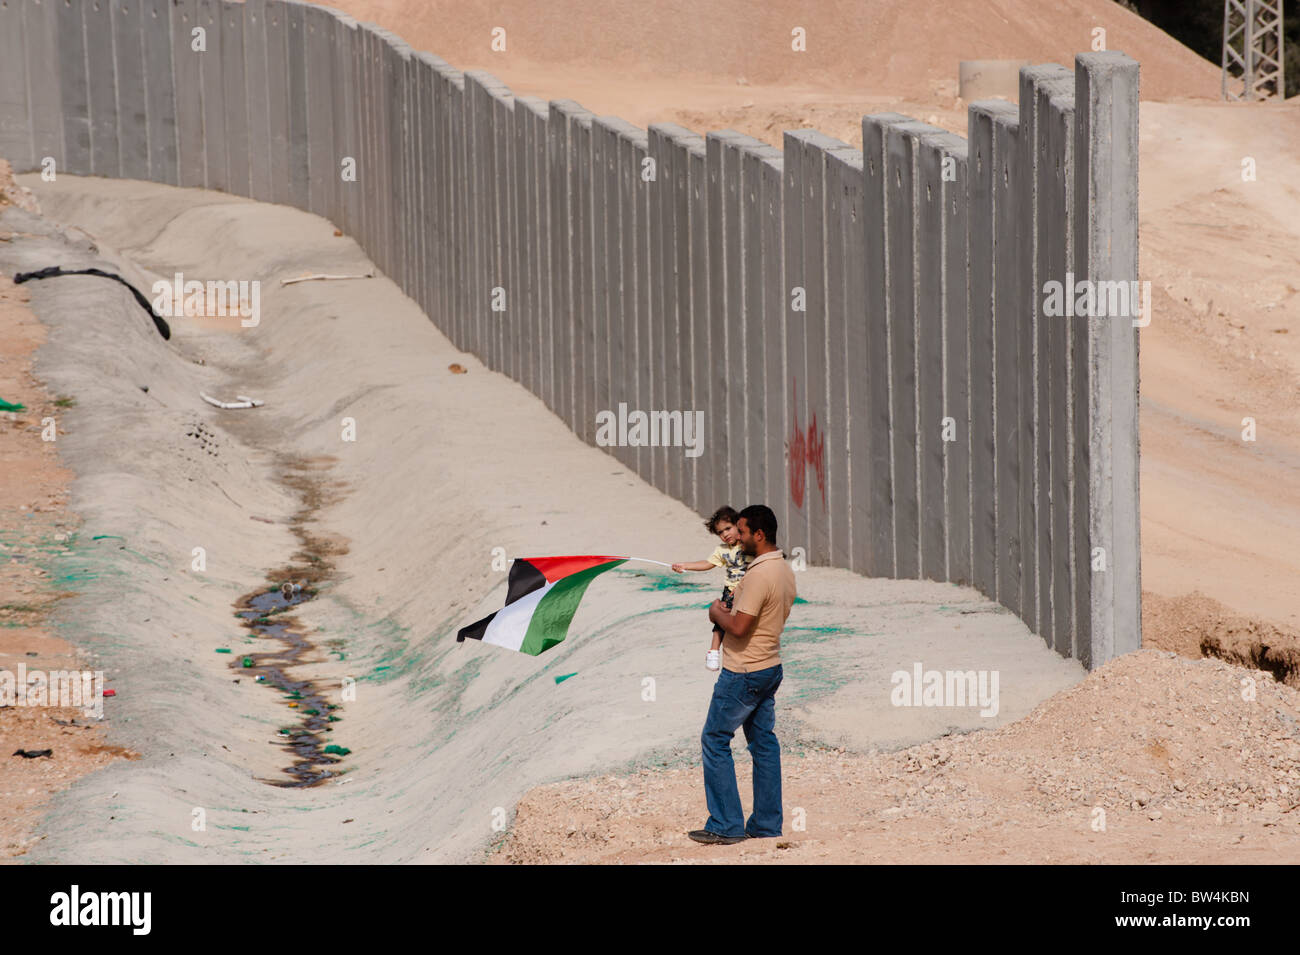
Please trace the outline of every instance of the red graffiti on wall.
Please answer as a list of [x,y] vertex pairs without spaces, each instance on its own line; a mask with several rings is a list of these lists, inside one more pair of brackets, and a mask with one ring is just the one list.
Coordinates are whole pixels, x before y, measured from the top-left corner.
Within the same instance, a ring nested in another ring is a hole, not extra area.
[[806,430],[799,423],[797,396],[797,380],[792,380],[792,402],[794,409],[793,430],[787,442],[789,466],[789,479],[791,499],[797,508],[802,509],[807,481],[807,469],[811,466],[814,470],[824,509],[826,505],[826,473],[824,437],[820,431],[815,412]]

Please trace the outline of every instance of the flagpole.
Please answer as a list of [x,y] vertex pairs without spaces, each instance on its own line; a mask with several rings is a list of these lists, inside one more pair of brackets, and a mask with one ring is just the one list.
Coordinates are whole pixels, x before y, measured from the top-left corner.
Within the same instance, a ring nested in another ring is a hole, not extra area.
[[[627,560],[649,563],[671,568],[672,564],[670,563],[646,558],[632,557],[627,557],[622,560],[629,561]],[[512,558],[507,562],[512,563],[518,558]]]

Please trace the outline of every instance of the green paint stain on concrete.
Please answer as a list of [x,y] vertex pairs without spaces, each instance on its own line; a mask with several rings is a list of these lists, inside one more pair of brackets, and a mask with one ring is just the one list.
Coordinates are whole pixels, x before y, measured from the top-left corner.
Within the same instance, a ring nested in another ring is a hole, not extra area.
[[791,627],[787,626],[782,635],[782,642],[791,644],[806,643],[817,643],[841,636],[854,636],[858,635],[855,631],[833,626],[807,627]]
[[653,575],[629,572],[619,575],[644,579],[639,588],[644,591],[659,592],[665,591],[672,592],[697,592],[717,589],[721,586],[713,582],[703,582],[697,583],[684,579],[687,575]]
[[577,675],[577,671],[573,673],[565,674],[554,677],[554,680],[557,685]]

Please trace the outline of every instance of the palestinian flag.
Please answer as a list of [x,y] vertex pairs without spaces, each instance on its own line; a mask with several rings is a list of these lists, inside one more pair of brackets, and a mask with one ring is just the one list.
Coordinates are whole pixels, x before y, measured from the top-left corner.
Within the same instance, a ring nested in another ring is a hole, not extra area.
[[531,655],[538,655],[563,641],[580,601],[593,578],[624,563],[629,558],[604,556],[557,556],[514,560],[509,573],[508,590],[503,609],[459,631],[457,640],[475,639]]

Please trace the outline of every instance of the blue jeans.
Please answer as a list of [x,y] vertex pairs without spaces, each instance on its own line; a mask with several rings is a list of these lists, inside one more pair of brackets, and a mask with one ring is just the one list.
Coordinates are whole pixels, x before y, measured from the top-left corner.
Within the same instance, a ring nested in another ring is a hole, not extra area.
[[[773,837],[781,835],[783,821],[779,741],[775,734],[775,713],[774,696],[783,678],[783,667],[777,666],[745,674],[722,669],[715,685],[702,737],[704,785],[709,816],[704,829],[725,836]],[[753,813],[745,823],[736,779],[730,744],[736,729],[743,726],[753,765]]]

